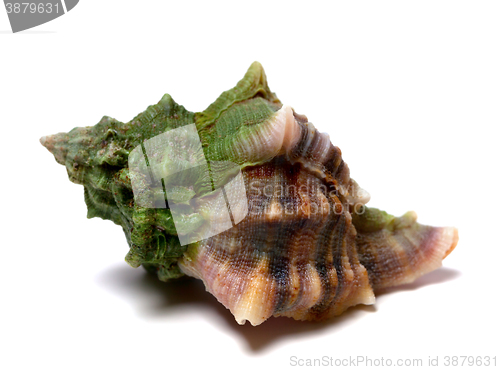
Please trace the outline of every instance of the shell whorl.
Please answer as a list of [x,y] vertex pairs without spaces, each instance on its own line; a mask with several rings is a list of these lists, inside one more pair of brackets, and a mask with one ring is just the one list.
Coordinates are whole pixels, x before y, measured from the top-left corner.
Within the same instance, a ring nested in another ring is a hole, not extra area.
[[230,309],[240,324],[248,320],[254,325],[258,325],[272,315],[289,316],[298,319],[318,319],[342,313],[347,307],[360,303],[369,304],[374,303],[374,297],[365,268],[359,263],[355,246],[356,233],[349,213],[338,197],[331,193],[322,180],[313,175],[298,163],[292,164],[282,155],[265,164],[247,168],[243,171],[249,205],[249,213],[243,221],[233,228],[201,243],[188,252],[180,264],[182,271],[203,280],[208,290]]

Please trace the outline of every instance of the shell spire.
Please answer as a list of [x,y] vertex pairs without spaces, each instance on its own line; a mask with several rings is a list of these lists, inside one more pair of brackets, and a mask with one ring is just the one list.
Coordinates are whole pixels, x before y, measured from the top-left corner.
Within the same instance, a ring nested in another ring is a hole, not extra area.
[[407,283],[440,266],[442,261],[455,247],[458,241],[457,229],[419,225],[412,211],[398,218],[366,205],[370,197],[352,178],[339,148],[331,143],[328,135],[317,131],[307,118],[281,102],[270,89],[262,66],[256,61],[234,88],[224,92],[205,111],[197,113],[188,112],[168,95],[129,122],[124,124],[106,116],[97,125],[41,138],[41,142],[55,157],[57,162],[66,166],[70,180],[83,185],[89,216],[109,219],[123,227],[130,249],[125,260],[133,267],[143,266],[164,281],[186,275],[202,279],[207,290],[232,312],[238,323],[260,324],[271,316],[286,316],[301,320],[319,320],[338,315],[356,304],[374,304],[376,292],[387,287]]

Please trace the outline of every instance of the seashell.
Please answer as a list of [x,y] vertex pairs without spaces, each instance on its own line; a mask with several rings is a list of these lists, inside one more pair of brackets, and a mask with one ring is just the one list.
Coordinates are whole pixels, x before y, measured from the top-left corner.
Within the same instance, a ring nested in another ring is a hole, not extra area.
[[384,288],[407,283],[439,267],[459,241],[456,228],[425,226],[417,223],[414,211],[398,218],[366,205],[370,196],[352,179],[338,147],[332,145],[328,135],[317,131],[307,118],[281,102],[269,88],[262,66],[255,61],[235,88],[225,92],[202,113],[192,113],[174,102],[168,94],[126,124],[105,116],[96,126],[75,128],[69,132],[43,137],[39,140],[67,170],[70,181],[83,185],[89,217],[102,217],[123,227],[130,249],[125,260],[133,267],[143,266],[163,282],[186,275],[203,280],[206,288],[234,315],[237,323],[259,325],[271,316],[286,316],[301,320],[320,320],[338,315],[356,304],[374,304],[376,292]]

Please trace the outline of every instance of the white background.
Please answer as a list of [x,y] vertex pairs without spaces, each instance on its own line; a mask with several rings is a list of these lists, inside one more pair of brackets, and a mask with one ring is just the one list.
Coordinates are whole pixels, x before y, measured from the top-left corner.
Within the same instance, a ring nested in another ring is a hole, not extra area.
[[[374,359],[424,359],[439,357],[441,368],[447,356],[496,356],[500,367],[498,303],[499,259],[498,145],[500,117],[500,5],[499,1],[393,1],[221,2],[84,0],[65,16],[20,34],[12,34],[5,11],[0,7],[0,89],[2,229],[1,245],[0,368],[5,369],[162,369],[207,368],[211,363],[222,369],[289,368],[296,359],[367,357]],[[128,248],[121,227],[100,219],[87,219],[82,187],[69,182],[65,171],[37,141],[41,136],[97,123],[104,114],[126,122],[167,93],[190,111],[202,111],[223,91],[233,87],[255,59],[264,65],[270,86],[282,101],[304,114],[340,148],[355,180],[373,196],[370,204],[396,215],[415,209],[421,223],[459,228],[460,242],[441,268],[409,285],[378,296],[376,306],[353,308],[339,318],[323,323],[298,322],[284,318],[273,318],[258,327],[238,326],[229,312],[196,281],[161,283],[123,262]]]

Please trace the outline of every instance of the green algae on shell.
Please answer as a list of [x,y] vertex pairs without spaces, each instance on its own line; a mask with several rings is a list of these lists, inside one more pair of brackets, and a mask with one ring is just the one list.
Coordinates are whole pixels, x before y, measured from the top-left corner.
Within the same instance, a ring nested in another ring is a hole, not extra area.
[[[262,66],[255,61],[235,88],[225,92],[203,112],[191,113],[178,104],[168,95],[126,124],[105,116],[93,127],[75,128],[69,132],[43,137],[40,141],[67,170],[70,180],[83,186],[89,217],[101,217],[122,226],[130,248],[125,260],[133,267],[143,266],[163,281],[187,275],[202,279],[208,291],[230,310],[241,325],[247,320],[257,326],[271,316],[287,316],[302,320],[319,320],[340,314],[354,304],[374,304],[374,293],[383,288],[410,282],[423,274],[436,269],[458,243],[458,231],[454,228],[419,225],[412,211],[398,218],[366,205],[370,196],[350,178],[348,166],[342,158],[340,149],[332,145],[327,134],[319,133],[307,119],[282,103],[269,88]],[[153,146],[159,136],[181,128],[192,129],[200,145],[184,147],[177,155],[162,145]],[[232,226],[214,234],[199,233],[222,221],[216,196],[229,202]],[[227,185],[237,178],[244,193],[231,192]],[[181,161],[196,163],[198,170],[186,173]],[[157,182],[146,170],[156,172]],[[142,154],[150,154],[152,159],[144,160]],[[215,192],[222,188],[226,189],[224,194]]]

